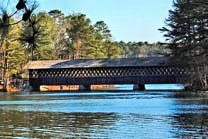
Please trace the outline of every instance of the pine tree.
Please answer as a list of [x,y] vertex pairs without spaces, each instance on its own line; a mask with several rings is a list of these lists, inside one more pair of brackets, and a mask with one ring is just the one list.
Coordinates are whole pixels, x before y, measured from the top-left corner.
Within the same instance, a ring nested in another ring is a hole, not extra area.
[[87,47],[86,45],[88,41],[89,33],[91,32],[90,28],[90,24],[91,22],[89,18],[86,18],[86,15],[82,14],[74,14],[67,17],[70,25],[69,26],[66,31],[66,32],[68,35],[68,41],[69,47],[67,47],[71,50],[69,55],[70,55],[72,59],[84,58],[86,57],[86,53]]
[[208,84],[207,83],[208,79],[207,75],[207,68],[208,64],[206,59],[208,58],[207,48],[208,40],[207,42],[208,34],[208,23],[207,25],[208,17],[208,2],[201,0],[175,0],[174,3],[174,10],[170,10],[168,19],[166,19],[166,26],[159,30],[165,32],[165,36],[169,42],[169,47],[171,50],[171,54],[176,60],[181,62],[181,64],[188,64],[193,70],[193,75],[194,82],[197,82],[199,88],[208,88]]
[[29,59],[32,60],[46,60],[53,59],[55,55],[51,54],[53,53],[52,43],[53,45],[55,40],[53,39],[56,34],[55,29],[54,31],[55,26],[55,22],[53,20],[48,14],[44,12],[41,12],[36,15],[34,13],[31,17],[30,21],[24,24],[23,29],[23,31],[21,35],[21,41],[24,43],[28,53],[29,53],[30,57]]
[[[28,21],[33,11],[37,8],[37,4],[36,1],[32,2],[31,0],[32,5],[29,6],[31,8],[28,8],[28,3],[26,1],[20,0],[18,2],[16,6],[16,11],[13,13],[9,13],[8,7],[11,8],[11,7],[7,5],[11,4],[9,0],[1,3],[2,8],[1,6],[0,16],[1,14],[0,21],[0,55],[1,60],[0,60],[2,72],[3,90],[3,91],[7,91],[8,80],[10,75],[10,71],[11,71],[10,67],[13,67],[12,71],[13,70],[15,71],[18,64],[18,61],[16,61],[17,66],[13,66],[16,64],[11,64],[16,60],[12,61],[11,58],[14,54],[10,55],[11,53],[16,52],[17,55],[15,55],[19,58],[18,56],[22,54],[21,51],[19,54],[17,50],[22,50],[16,42],[18,36],[15,32],[15,36],[13,33],[14,27],[17,27],[14,25],[18,25],[21,21]],[[22,15],[22,19],[18,21],[14,20],[14,15],[16,15],[20,10],[23,14]],[[4,2],[6,2],[7,3],[5,7]]]
[[56,32],[54,36],[53,37],[54,43],[52,44],[53,48],[53,50],[56,54],[56,59],[68,59],[69,57],[69,55],[67,54],[71,53],[67,50],[70,50],[66,47],[70,46],[67,39],[68,37],[66,33],[66,28],[70,25],[67,19],[64,15],[60,10],[55,9],[48,12],[49,16],[53,18],[53,22],[55,23],[55,26],[53,26],[53,30]]

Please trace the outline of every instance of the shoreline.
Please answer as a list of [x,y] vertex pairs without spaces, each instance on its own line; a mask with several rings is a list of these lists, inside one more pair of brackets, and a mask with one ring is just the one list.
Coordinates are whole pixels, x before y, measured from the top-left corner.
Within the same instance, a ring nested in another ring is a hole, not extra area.
[[179,98],[187,98],[202,97],[208,97],[208,91],[184,91],[180,92],[176,92],[176,94],[174,94],[174,97]]

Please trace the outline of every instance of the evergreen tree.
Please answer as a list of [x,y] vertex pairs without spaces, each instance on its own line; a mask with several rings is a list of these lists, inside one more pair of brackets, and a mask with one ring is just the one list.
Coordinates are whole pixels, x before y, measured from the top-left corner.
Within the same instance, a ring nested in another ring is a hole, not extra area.
[[[1,7],[0,16],[1,14],[0,21],[0,55],[1,61],[0,59],[1,65],[0,63],[1,67],[3,84],[3,91],[7,91],[8,81],[8,80],[10,76],[11,70],[16,71],[16,67],[18,67],[18,61],[20,59],[12,60],[16,54],[16,57],[21,58],[18,56],[22,54],[22,49],[20,48],[18,43],[16,42],[18,35],[19,34],[13,33],[14,28],[13,27],[22,21],[26,21],[29,20],[30,17],[35,8],[37,8],[37,4],[35,0],[32,5],[27,5],[29,4],[25,1],[21,0],[19,0],[16,6],[16,10],[13,14],[9,13],[11,11],[7,9],[9,7],[10,1],[7,1],[7,3],[5,7],[4,8],[4,3],[5,1],[1,3],[3,7]],[[13,19],[14,15],[15,15],[20,11],[22,11],[23,12],[21,20],[17,21]],[[17,51],[18,49],[20,52],[20,53]],[[16,65],[12,63],[16,63],[17,65]],[[12,66],[12,70],[11,68]]]
[[[23,43],[24,43],[27,50],[30,54],[31,60],[44,60],[53,59],[55,55],[52,55],[53,50],[52,47],[53,42],[54,44],[54,39],[53,39],[56,34],[55,29],[54,31],[55,25],[55,23],[54,23],[52,18],[46,13],[45,12],[41,12],[36,15],[34,13],[31,17],[30,21],[25,24],[24,25],[23,31],[21,35],[21,39]],[[44,55],[48,55],[49,56],[44,56]]]
[[68,53],[69,54],[70,53],[68,47],[70,44],[68,42],[68,35],[66,33],[66,28],[71,25],[70,24],[69,20],[66,19],[64,15],[60,10],[55,9],[48,12],[49,16],[53,18],[53,21],[55,24],[54,28],[53,28],[56,33],[53,37],[54,42],[53,46],[53,50],[55,54],[56,52],[56,58],[59,59],[68,59],[69,57]]
[[96,30],[100,36],[101,42],[100,47],[100,51],[103,52],[106,58],[117,58],[121,57],[121,50],[119,46],[118,47],[117,43],[112,41],[111,38],[112,36],[110,30],[107,25],[104,21],[98,21],[94,26]]
[[67,29],[68,39],[68,43],[72,45],[68,48],[71,50],[70,54],[72,59],[83,58],[85,58],[86,54],[87,47],[86,45],[88,41],[87,39],[89,35],[88,35],[90,32],[90,22],[91,22],[89,18],[86,18],[86,15],[82,14],[74,14],[67,17],[70,22],[69,21],[70,26]]
[[207,22],[208,20],[208,5],[207,1],[199,0],[178,0],[174,1],[174,10],[170,10],[170,13],[168,18],[166,21],[166,26],[168,27],[164,27],[160,30],[166,34],[164,35],[170,43],[169,48],[170,48],[172,53],[170,54],[176,59],[182,63],[188,64],[194,71],[192,76],[195,82],[198,82],[198,87],[201,88],[208,88],[207,79],[208,81],[207,74],[207,68],[208,64],[206,59],[208,58],[207,48],[208,26]]
[[8,37],[8,41],[7,56],[6,56],[8,64],[7,72],[7,76],[10,77],[13,75],[15,75],[20,74],[24,64],[26,63],[26,59],[25,50],[23,46],[18,39],[15,39],[20,36],[20,31],[19,27],[15,26],[13,26],[12,28],[11,26],[10,32]]
[[91,28],[91,32],[88,35],[88,40],[87,47],[88,45],[86,58],[105,58],[105,56],[103,48],[104,47],[103,45],[103,41],[101,33],[97,30],[96,29],[94,26],[89,27]]
[[105,46],[106,50],[107,58],[120,58],[121,56],[121,50],[117,44],[116,42],[109,41],[105,41]]

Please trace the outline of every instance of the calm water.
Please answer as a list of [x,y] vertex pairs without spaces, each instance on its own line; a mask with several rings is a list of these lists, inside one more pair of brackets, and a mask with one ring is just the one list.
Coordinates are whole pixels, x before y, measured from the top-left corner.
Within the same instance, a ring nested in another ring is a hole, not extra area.
[[65,93],[61,92],[53,93],[32,93],[26,92],[19,94],[6,94],[0,93],[0,138],[12,138],[16,139],[33,138],[85,138],[87,139],[98,138],[107,139],[105,138],[125,139],[129,138],[136,139],[154,139],[181,138],[183,139],[208,137],[208,98],[176,98],[172,96],[176,93],[166,92],[138,92],[128,91],[118,92],[83,92]]

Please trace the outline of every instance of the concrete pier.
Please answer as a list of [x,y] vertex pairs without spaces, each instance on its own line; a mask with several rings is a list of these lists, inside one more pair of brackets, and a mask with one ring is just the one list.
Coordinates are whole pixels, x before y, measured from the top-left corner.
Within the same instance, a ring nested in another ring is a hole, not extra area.
[[134,84],[133,89],[133,90],[138,91],[145,91],[145,84]]
[[79,90],[84,91],[91,91],[91,85],[79,85]]

